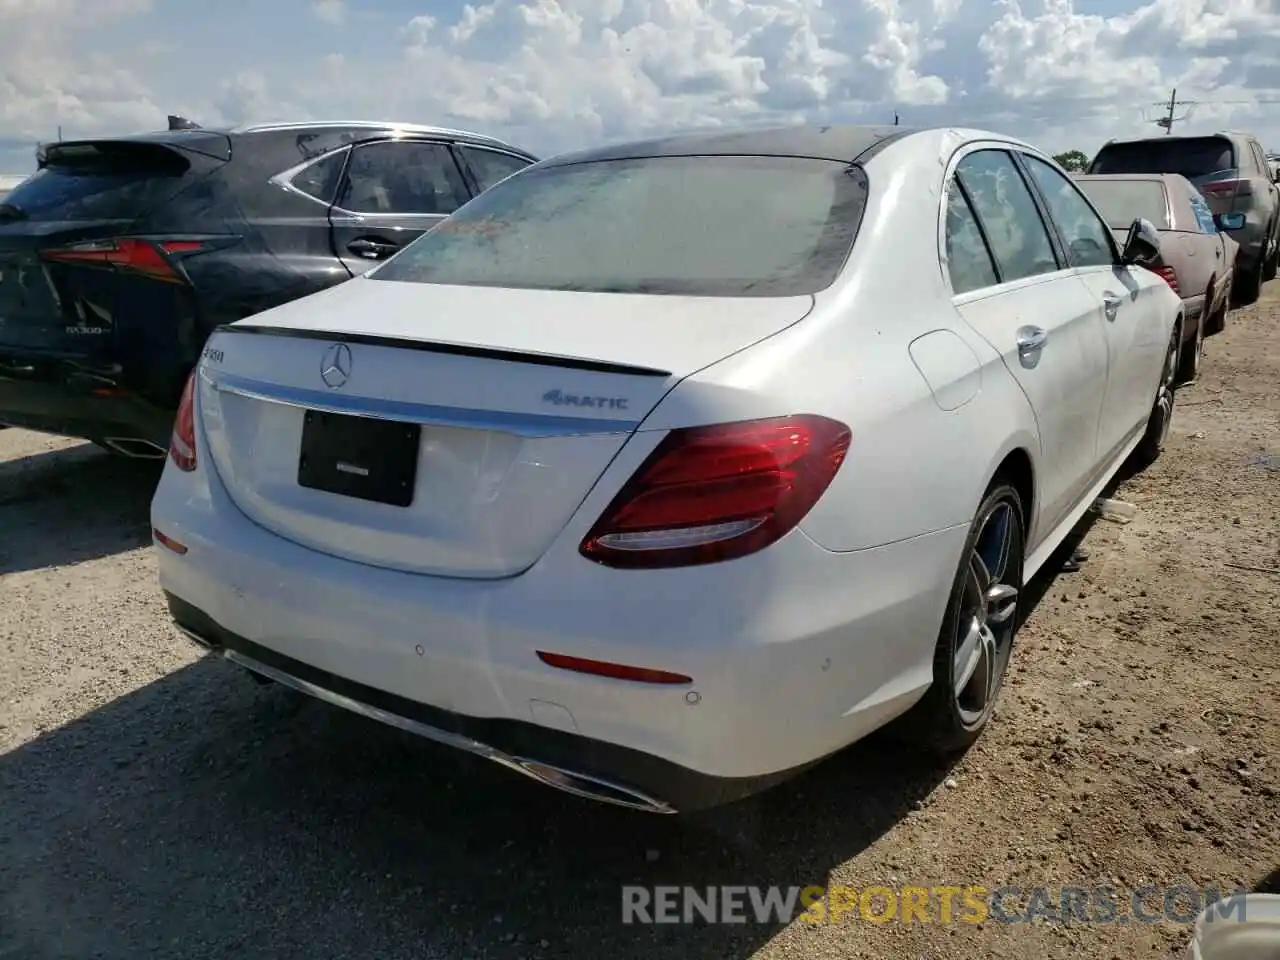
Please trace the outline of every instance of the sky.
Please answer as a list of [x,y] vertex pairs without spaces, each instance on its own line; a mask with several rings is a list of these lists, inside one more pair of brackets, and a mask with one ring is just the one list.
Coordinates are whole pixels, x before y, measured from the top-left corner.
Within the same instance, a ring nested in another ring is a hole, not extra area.
[[210,126],[269,120],[384,119],[445,125],[500,136],[540,155],[682,129],[774,122],[892,123],[895,110],[904,125],[958,124],[1014,134],[1052,152],[1077,148],[1089,155],[1111,137],[1161,134],[1154,122],[1177,87],[1176,132],[1246,129],[1280,152],[1280,0],[778,0],[159,0],[0,0],[0,174],[29,172],[38,140],[90,137],[162,129],[170,112]]

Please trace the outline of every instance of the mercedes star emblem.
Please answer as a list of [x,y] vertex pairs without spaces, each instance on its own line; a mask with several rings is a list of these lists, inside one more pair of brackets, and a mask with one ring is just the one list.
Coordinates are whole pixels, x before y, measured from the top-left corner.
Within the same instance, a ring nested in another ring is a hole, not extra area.
[[350,348],[344,343],[336,343],[325,352],[321,365],[321,376],[324,383],[331,388],[338,388],[344,386],[351,374],[352,366],[352,354]]

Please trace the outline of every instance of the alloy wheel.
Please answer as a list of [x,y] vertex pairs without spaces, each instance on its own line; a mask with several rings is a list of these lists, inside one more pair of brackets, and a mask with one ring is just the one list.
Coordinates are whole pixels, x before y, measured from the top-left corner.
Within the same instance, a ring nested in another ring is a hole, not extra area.
[[952,691],[960,720],[967,729],[982,723],[997,693],[1016,627],[1019,586],[1006,581],[1020,568],[1014,553],[1019,547],[1019,518],[1008,500],[996,500],[978,520],[978,534],[973,543],[964,583],[952,661]]
[[1177,380],[1179,349],[1181,338],[1179,329],[1175,329],[1166,358],[1164,368],[1155,403],[1155,411],[1159,418],[1157,449],[1163,449],[1171,428],[1174,400],[1174,392]]
[[1179,364],[1186,369],[1179,370],[1181,385],[1189,385],[1195,382],[1199,377],[1202,365],[1205,334],[1205,325],[1209,318],[1203,316],[1197,324],[1196,332],[1186,358],[1185,364]]

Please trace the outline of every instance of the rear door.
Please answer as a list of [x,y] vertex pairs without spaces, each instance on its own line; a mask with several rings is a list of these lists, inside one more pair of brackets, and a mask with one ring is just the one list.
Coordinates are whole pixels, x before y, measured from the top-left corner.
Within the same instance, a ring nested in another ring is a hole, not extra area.
[[448,142],[416,139],[390,139],[363,143],[352,147],[329,216],[333,249],[352,276],[361,274],[377,263],[386,259],[468,201],[472,195]]
[[1119,264],[1119,249],[1110,228],[1072,181],[1043,160],[1024,152],[1020,157],[1048,208],[1057,228],[1071,268],[1096,299],[1103,321],[1101,326],[1106,342],[1106,385],[1097,430],[1099,467],[1108,463],[1130,437],[1135,428],[1147,421],[1168,344],[1168,292],[1163,281],[1144,268]]
[[231,147],[225,135],[202,133],[116,140],[63,142],[47,146],[40,170],[14,189],[0,207],[0,353],[90,358],[108,355],[116,338],[120,311],[139,309],[163,312],[173,309],[172,299],[183,296],[180,284],[154,282],[154,276],[169,272],[170,249],[126,237],[145,216],[228,161]]
[[1170,184],[1174,225],[1186,254],[1179,276],[1183,286],[1183,298],[1201,296],[1200,316],[1211,314],[1225,287],[1221,282],[1226,272],[1225,245],[1213,219],[1212,213],[1202,195],[1188,182]]
[[1107,346],[1099,301],[1088,286],[1061,263],[1048,227],[1012,155],[1004,149],[979,149],[960,158],[947,194],[947,248],[955,305],[967,322],[997,350],[1033,408],[1040,436],[1040,532],[1054,528],[1077,502],[1096,468],[1098,425],[1107,385]]
[[1215,308],[1224,300],[1229,300],[1238,249],[1238,245],[1227,232],[1220,229],[1206,199],[1193,185],[1187,184],[1187,191],[1189,204],[1201,229],[1213,242],[1215,270],[1215,285],[1213,302],[1206,305],[1206,311],[1211,314]]

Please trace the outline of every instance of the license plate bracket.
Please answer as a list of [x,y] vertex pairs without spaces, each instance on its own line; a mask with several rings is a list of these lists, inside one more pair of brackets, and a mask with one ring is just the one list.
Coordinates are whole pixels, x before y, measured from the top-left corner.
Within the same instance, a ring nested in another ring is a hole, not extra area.
[[298,463],[297,484],[305,488],[400,507],[409,507],[414,499],[421,432],[420,424],[309,410],[305,412]]

